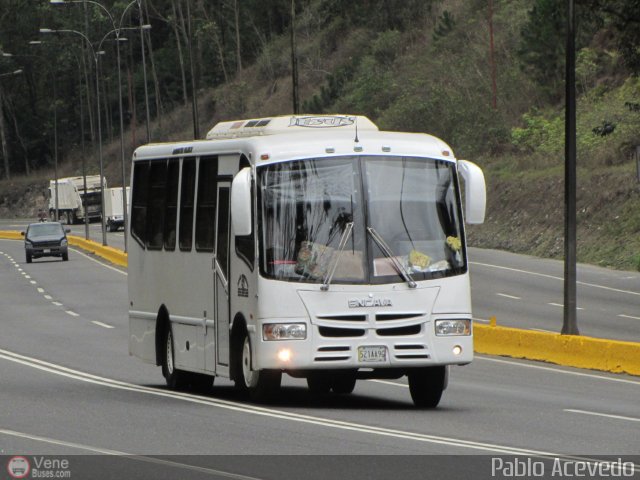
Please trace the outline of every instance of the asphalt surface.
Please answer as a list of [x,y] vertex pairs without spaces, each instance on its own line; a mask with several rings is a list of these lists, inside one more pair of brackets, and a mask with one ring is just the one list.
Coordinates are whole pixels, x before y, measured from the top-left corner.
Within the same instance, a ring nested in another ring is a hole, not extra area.
[[[285,377],[280,399],[268,406],[253,405],[237,394],[228,381],[217,379],[211,392],[173,392],[166,389],[159,368],[127,356],[128,321],[127,316],[126,273],[72,248],[69,262],[45,258],[26,265],[22,242],[0,239],[0,455],[99,455],[90,470],[102,461],[129,474],[140,471],[140,478],[236,478],[238,474],[257,478],[388,478],[402,472],[404,478],[424,478],[425,469],[457,478],[491,478],[490,460],[498,455],[564,459],[575,456],[599,459],[608,455],[639,463],[640,378],[578,370],[538,363],[480,356],[469,366],[452,368],[449,386],[438,410],[415,410],[405,381],[359,381],[353,395],[312,396],[303,381]],[[122,465],[105,455],[141,455],[141,459]],[[472,273],[483,265],[474,251]],[[451,455],[466,455],[455,462]],[[196,458],[175,455],[207,455]],[[166,455],[156,462],[149,459]]]
[[[474,319],[480,323],[488,323],[491,317],[496,317],[498,325],[560,333],[563,323],[563,262],[494,250],[470,248],[469,255]],[[636,342],[640,342],[640,272],[619,271],[580,264],[577,269],[577,321],[580,334],[594,337]],[[125,233],[121,230],[115,232],[106,232],[106,245],[125,250]],[[0,229],[22,230],[31,220],[0,220]],[[102,244],[101,223],[91,223],[88,238]],[[86,233],[84,224],[69,226],[73,234],[84,238]]]

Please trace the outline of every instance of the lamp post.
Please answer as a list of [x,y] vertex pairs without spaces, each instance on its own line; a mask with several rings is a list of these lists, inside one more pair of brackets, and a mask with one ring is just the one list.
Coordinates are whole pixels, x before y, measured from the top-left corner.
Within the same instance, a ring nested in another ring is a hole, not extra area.
[[[3,106],[4,100],[4,92],[2,88],[2,84],[0,82],[0,139],[2,146],[2,150],[4,162],[5,174],[7,179],[10,179],[10,172],[9,157],[8,146],[6,137],[5,133],[4,116]],[[22,69],[18,69],[8,73],[0,74],[0,78],[9,76],[18,75],[22,73]]]
[[[83,104],[81,100],[80,105],[80,117],[82,149],[82,165],[83,187],[85,194],[82,198],[82,203],[84,215],[85,235],[85,239],[89,240],[90,236],[89,229],[89,219],[87,211],[86,194],[87,190],[86,175],[86,157],[85,148],[84,127]],[[79,77],[79,85],[82,89],[82,69],[80,61],[74,52],[74,56],[78,65]],[[39,40],[31,40],[28,45],[35,46],[44,44],[46,42]],[[57,187],[58,183],[56,173],[56,213],[57,211]],[[87,91],[87,98],[89,98],[89,84],[86,85]],[[40,58],[44,60],[44,57],[37,56]]]
[[101,215],[102,243],[105,247],[107,245],[105,220],[104,211],[104,171],[102,147],[102,134],[101,129],[100,106],[99,74],[98,65],[98,56],[87,36],[81,32],[75,30],[65,29],[56,30],[47,28],[41,28],[39,32],[44,34],[61,33],[69,33],[81,36],[88,45],[93,56],[95,64],[96,77],[95,81],[97,112],[98,144],[98,152],[100,172]]
[[[145,100],[147,119],[147,143],[149,140],[149,115],[147,91],[146,78],[146,68],[144,54],[144,42],[143,31],[151,28],[151,25],[144,25],[142,19],[142,7],[141,0],[133,0],[126,6],[121,15],[119,24],[117,26],[114,18],[110,11],[102,4],[93,0],[50,0],[50,4],[83,3],[87,3],[95,5],[104,11],[110,19],[113,29],[103,37],[98,46],[98,54],[103,53],[101,49],[102,44],[110,34],[115,33],[116,41],[118,89],[119,120],[120,134],[121,171],[122,175],[122,201],[124,232],[124,251],[127,252],[128,243],[127,226],[128,225],[126,168],[125,163],[123,114],[122,95],[121,64],[120,47],[120,41],[128,40],[120,35],[123,30],[130,30],[137,29],[138,27],[122,27],[125,15],[129,8],[135,4],[138,5],[140,12],[140,20],[139,29],[141,36],[143,60],[143,65],[145,89]],[[104,196],[103,198],[103,213],[102,218],[104,243],[106,246],[106,230],[104,214]],[[96,56],[96,72],[98,68]]]

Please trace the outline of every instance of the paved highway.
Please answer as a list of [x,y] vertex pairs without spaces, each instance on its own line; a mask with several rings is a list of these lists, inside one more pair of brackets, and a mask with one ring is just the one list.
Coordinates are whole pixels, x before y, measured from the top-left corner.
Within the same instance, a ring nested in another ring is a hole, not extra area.
[[[487,323],[491,317],[495,316],[499,325],[554,332],[561,331],[563,319],[563,262],[494,250],[470,248],[469,252],[474,318],[481,323]],[[581,334],[594,337],[640,342],[640,272],[617,271],[586,265],[578,265],[578,280],[578,326]],[[107,232],[107,245],[124,250],[124,234],[122,230],[116,232]],[[30,220],[0,220],[0,229],[23,230]],[[91,223],[89,239],[102,243],[102,236],[99,223]],[[75,225],[70,227],[74,235],[85,237],[85,225]]]
[[[556,332],[561,330],[563,319],[563,262],[493,250],[471,248],[469,252],[474,319],[485,323],[491,316],[495,316],[499,325]],[[577,270],[577,321],[580,334],[595,337],[640,342],[640,273],[613,270],[580,264]]]
[[[418,467],[425,457],[398,461],[381,461],[385,455],[485,455],[482,466],[471,466],[472,460],[455,461],[456,478],[491,478],[489,458],[499,455],[519,455],[599,458],[604,455],[623,456],[638,464],[638,448],[640,378],[577,370],[538,363],[480,356],[469,366],[452,368],[450,385],[437,411],[414,410],[404,378],[397,381],[359,381],[353,394],[346,396],[312,396],[303,381],[284,377],[281,398],[270,406],[252,405],[236,394],[229,381],[218,380],[210,393],[171,392],[165,389],[159,367],[144,364],[127,355],[127,321],[126,272],[72,249],[69,262],[45,258],[26,265],[22,242],[0,239],[0,454],[140,454],[144,467],[175,472],[173,478],[227,478],[238,473],[252,478],[325,478],[330,472],[339,478],[388,478],[402,470],[407,478],[424,478],[424,471]],[[150,455],[374,455],[358,459],[291,461],[253,457],[234,462],[231,457],[172,458],[176,465],[149,463]],[[498,269],[481,265],[482,257],[473,252],[473,271]],[[494,288],[501,294],[510,282],[501,280]],[[489,297],[490,288],[480,294]],[[424,466],[436,472],[438,466]]]

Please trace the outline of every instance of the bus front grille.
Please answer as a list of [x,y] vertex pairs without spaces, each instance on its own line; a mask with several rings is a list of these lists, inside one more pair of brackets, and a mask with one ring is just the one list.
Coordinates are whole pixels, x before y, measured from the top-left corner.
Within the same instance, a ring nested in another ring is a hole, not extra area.
[[421,324],[416,324],[418,325],[413,325],[402,327],[387,328],[377,329],[376,332],[379,336],[399,336],[416,335],[421,332]]
[[321,336],[330,338],[349,337],[361,337],[365,335],[365,329],[343,328],[330,327],[324,326],[320,326],[318,329]]

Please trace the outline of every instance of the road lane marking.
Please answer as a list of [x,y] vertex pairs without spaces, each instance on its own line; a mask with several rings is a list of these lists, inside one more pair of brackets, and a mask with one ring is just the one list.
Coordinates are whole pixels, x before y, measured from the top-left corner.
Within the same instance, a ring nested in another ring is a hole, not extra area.
[[476,318],[477,317],[472,317],[472,320],[477,322],[486,323],[490,323],[490,320],[486,319]]
[[106,268],[110,269],[119,273],[126,276],[128,275],[127,272],[124,272],[116,268],[106,264],[93,258],[90,256],[76,249],[71,248],[71,250],[76,253],[87,258],[88,259]]
[[615,377],[606,377],[606,376],[561,369],[533,364],[524,363],[512,360],[507,360],[476,355],[474,355],[474,360],[479,360],[505,364],[513,366],[543,370],[544,371],[549,371],[557,373],[584,377],[596,379],[616,382],[634,385],[640,387],[640,381],[628,380],[630,379]]
[[587,415],[604,417],[609,418],[634,422],[640,422],[640,418],[629,417],[618,415],[608,414],[588,411],[573,409],[564,409],[565,412],[575,413]]
[[106,455],[115,456],[127,460],[138,461],[155,464],[168,466],[202,473],[231,478],[238,480],[261,480],[257,478],[203,467],[201,467],[178,462],[139,455],[108,449],[90,446],[85,444],[81,444],[35,435],[0,428],[0,434],[8,436],[16,437],[54,445]]
[[55,301],[52,301],[54,302],[50,302],[54,305],[58,306],[62,306],[63,304],[59,302]]
[[32,280],[30,280],[30,283],[34,285],[38,284],[37,283],[36,281]]
[[409,385],[396,382],[389,381],[383,380],[372,379],[369,381],[376,383],[395,386],[396,387],[409,388]]
[[77,313],[70,310],[67,310],[64,312],[71,316],[76,317],[77,317],[81,316]]
[[[547,305],[563,308],[564,308],[564,304],[557,303],[551,302]],[[576,310],[584,310],[584,308],[578,307],[576,307]]]
[[44,298],[48,300],[52,300],[52,296],[50,295],[44,295]]
[[640,320],[640,317],[634,316],[623,314],[619,314],[618,317],[625,318],[629,319]]
[[544,329],[536,328],[530,328],[530,330],[542,332],[547,333],[559,333],[557,332],[556,332]]
[[[595,459],[496,444],[394,429],[290,412],[193,394],[168,391],[163,389],[141,386],[87,373],[0,349],[0,358],[25,366],[71,379],[115,389],[183,401],[248,414],[311,425],[390,438],[395,438],[422,443],[450,446],[478,451],[486,451],[509,455],[523,455],[595,462]],[[634,469],[640,469],[639,465]]]
[[114,326],[110,325],[97,321],[92,321],[93,324],[100,326],[104,328],[111,329],[115,328]]
[[502,293],[496,293],[497,296],[500,296],[506,298],[517,300],[521,300],[521,297],[511,295]]
[[[492,268],[520,273],[562,281],[564,281],[564,278],[556,276],[514,268],[495,265],[477,262],[469,262],[469,264]],[[578,281],[576,283],[583,286],[601,289],[614,292],[640,296],[640,292],[637,292],[609,287],[601,285]]]
[[44,293],[45,291],[43,288],[39,287],[38,286],[37,291],[40,293]]

